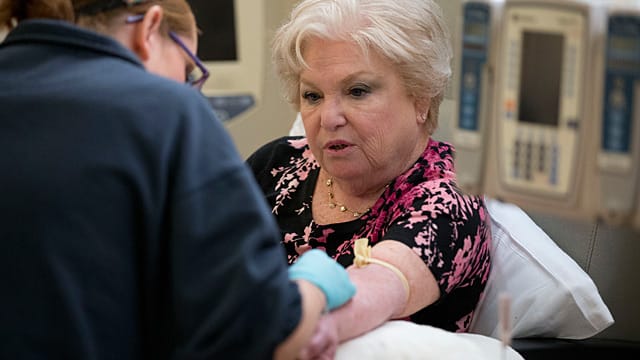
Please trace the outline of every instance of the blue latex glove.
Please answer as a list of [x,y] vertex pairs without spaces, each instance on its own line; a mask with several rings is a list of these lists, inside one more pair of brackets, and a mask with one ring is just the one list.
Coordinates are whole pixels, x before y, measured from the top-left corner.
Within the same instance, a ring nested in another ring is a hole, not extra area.
[[327,306],[329,310],[339,307],[348,301],[354,295],[356,290],[345,269],[341,265],[331,258],[323,251],[316,249],[312,249],[302,254],[294,264],[289,267],[288,271],[290,279],[301,279],[309,281],[320,289],[325,294],[327,301]]

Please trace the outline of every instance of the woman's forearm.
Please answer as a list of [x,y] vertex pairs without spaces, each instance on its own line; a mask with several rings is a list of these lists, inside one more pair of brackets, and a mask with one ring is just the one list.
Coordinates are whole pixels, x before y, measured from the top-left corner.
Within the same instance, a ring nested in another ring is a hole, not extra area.
[[340,342],[350,339],[372,330],[401,312],[405,308],[406,298],[404,287],[392,271],[379,265],[372,264],[362,268],[350,267],[348,270],[350,277],[357,289],[356,294],[348,304],[328,314],[337,325],[338,336]]
[[[421,258],[408,247],[399,241],[387,240],[377,244],[371,251],[371,257],[385,262],[398,270],[405,279],[400,278],[396,272],[385,266],[373,263],[360,267],[352,266],[348,268],[349,275],[357,290],[356,294],[349,303],[333,312],[329,315],[336,324],[340,342],[347,340],[365,333],[377,327],[388,320],[403,318],[412,314],[437,300],[439,296],[439,289],[433,275]],[[405,280],[409,286],[408,293],[405,287]]]

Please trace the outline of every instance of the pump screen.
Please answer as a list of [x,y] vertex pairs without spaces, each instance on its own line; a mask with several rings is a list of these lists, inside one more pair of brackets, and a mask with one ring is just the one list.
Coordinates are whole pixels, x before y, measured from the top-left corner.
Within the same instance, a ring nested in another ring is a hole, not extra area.
[[518,113],[520,121],[538,124],[558,126],[559,107],[563,62],[564,37],[559,34],[528,32],[524,32],[522,47]]

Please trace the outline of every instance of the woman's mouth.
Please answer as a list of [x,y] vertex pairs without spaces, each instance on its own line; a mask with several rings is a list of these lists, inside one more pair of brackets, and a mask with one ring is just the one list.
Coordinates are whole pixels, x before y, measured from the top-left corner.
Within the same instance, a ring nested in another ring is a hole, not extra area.
[[336,145],[331,145],[328,147],[331,151],[332,150],[336,151],[344,149],[348,147],[348,145],[344,144],[334,144]]
[[341,140],[337,140],[333,141],[330,141],[325,144],[324,149],[333,152],[341,152],[347,149],[353,145],[349,143],[349,142]]

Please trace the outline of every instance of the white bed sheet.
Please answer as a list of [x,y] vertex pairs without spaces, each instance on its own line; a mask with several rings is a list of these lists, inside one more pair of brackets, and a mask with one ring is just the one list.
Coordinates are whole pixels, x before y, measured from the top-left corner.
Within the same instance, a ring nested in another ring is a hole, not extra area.
[[399,360],[403,359],[438,360],[525,360],[522,356],[509,346],[503,347],[500,341],[491,337],[479,334],[450,332],[430,326],[417,324],[407,321],[395,320],[390,321],[375,329],[361,336],[345,342],[338,347],[335,359],[340,360],[365,359],[370,360]]

